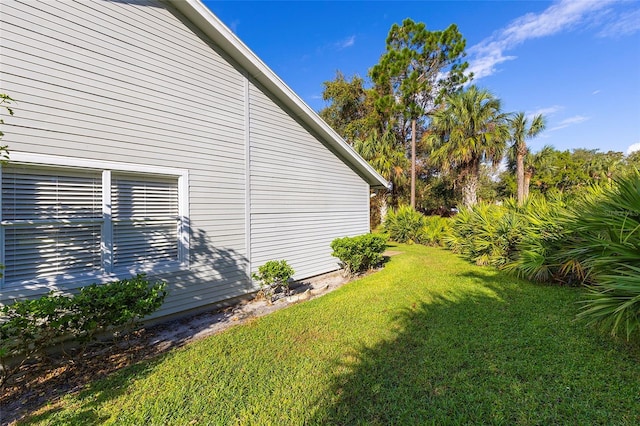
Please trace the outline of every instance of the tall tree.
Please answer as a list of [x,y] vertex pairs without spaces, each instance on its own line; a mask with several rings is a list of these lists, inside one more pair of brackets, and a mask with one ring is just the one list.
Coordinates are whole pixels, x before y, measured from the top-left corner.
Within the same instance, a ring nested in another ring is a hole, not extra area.
[[361,77],[354,75],[349,82],[341,72],[337,70],[335,80],[323,82],[324,89],[322,96],[324,101],[329,105],[321,110],[319,114],[332,128],[350,144],[353,144],[356,139],[365,139],[372,130],[379,130],[379,120],[375,111],[372,90],[365,87],[365,82]]
[[411,206],[415,207],[416,153],[416,143],[418,127],[424,127],[427,117],[433,110],[443,96],[458,90],[468,78],[464,73],[469,64],[462,61],[466,42],[454,24],[443,31],[428,31],[424,23],[417,23],[410,19],[405,19],[401,25],[395,24],[391,27],[386,43],[386,51],[382,56],[378,64],[371,69],[370,74],[375,86],[377,96],[376,105],[384,120],[386,127],[395,129],[401,141],[405,144],[410,140],[409,150],[411,161]]
[[488,91],[471,86],[465,91],[451,95],[447,98],[446,107],[435,112],[432,117],[431,131],[427,138],[427,143],[430,147],[430,161],[445,171],[453,171],[461,185],[464,205],[468,207],[477,204],[477,195],[481,163],[490,163],[495,166],[499,164],[503,156],[507,141],[510,136],[507,114],[501,113],[501,102]]
[[532,178],[538,170],[553,170],[553,166],[552,162],[554,149],[550,145],[545,145],[541,150],[535,153],[527,152],[524,159],[524,201],[528,198],[530,190],[530,183]]
[[540,114],[535,116],[528,127],[528,119],[522,111],[510,118],[509,122],[511,130],[511,139],[513,144],[511,150],[516,159],[517,200],[520,205],[524,202],[525,196],[525,172],[524,159],[528,151],[526,139],[533,138],[543,131],[546,125],[544,117]]

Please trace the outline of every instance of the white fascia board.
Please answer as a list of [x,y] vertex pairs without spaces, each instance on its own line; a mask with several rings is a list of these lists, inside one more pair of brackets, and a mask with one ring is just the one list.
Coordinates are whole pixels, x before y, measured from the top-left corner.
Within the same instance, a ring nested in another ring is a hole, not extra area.
[[343,160],[350,164],[358,171],[372,188],[390,188],[390,184],[325,122],[256,55],[199,0],[171,0],[172,4],[193,23],[208,36],[252,77],[273,94],[306,124],[326,141],[338,154]]

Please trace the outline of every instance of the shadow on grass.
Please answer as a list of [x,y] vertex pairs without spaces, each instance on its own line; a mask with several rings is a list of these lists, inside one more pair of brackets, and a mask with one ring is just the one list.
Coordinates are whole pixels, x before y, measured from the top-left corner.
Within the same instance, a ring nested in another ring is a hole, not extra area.
[[[162,355],[152,360],[145,361],[121,370],[104,379],[95,382],[79,393],[77,400],[82,408],[76,410],[62,407],[63,401],[58,402],[50,406],[42,408],[35,413],[27,416],[20,421],[20,425],[36,424],[42,422],[54,424],[87,425],[99,425],[108,420],[108,416],[100,415],[100,406],[127,393],[130,385],[136,381],[143,378],[152,373],[155,367],[162,362],[166,357]],[[66,408],[66,414],[60,417],[59,413]]]
[[538,286],[514,280],[504,275],[480,272],[460,274],[460,279],[473,279],[477,287],[463,294],[450,293],[427,302],[419,302],[397,314],[398,333],[396,337],[372,347],[357,347],[336,366],[329,394],[319,401],[311,423],[318,424],[640,424],[640,370],[637,353],[630,353],[629,348],[614,342],[573,321],[579,292],[575,289]]

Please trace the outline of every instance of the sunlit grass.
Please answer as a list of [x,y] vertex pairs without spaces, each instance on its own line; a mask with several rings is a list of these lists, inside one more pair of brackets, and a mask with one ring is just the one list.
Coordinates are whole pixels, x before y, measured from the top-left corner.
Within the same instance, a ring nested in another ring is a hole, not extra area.
[[439,424],[462,423],[535,424],[640,424],[640,368],[638,351],[633,347],[621,345],[573,320],[581,290],[537,285],[514,279],[492,269],[476,267],[443,250],[418,246],[397,246],[404,253],[393,257],[382,271],[353,282],[328,295],[283,310],[173,352],[154,361],[129,368],[33,415],[29,421],[38,424]]

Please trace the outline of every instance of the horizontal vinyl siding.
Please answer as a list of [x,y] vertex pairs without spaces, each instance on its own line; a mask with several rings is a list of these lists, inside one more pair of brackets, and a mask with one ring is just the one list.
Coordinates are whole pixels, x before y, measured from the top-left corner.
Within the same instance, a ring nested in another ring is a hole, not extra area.
[[[172,314],[244,294],[253,289],[246,274],[247,263],[245,211],[244,77],[211,42],[190,26],[172,7],[158,1],[0,1],[0,91],[15,99],[15,116],[6,118],[4,142],[14,151],[187,169],[190,183],[191,264],[189,270],[156,276],[169,282],[169,296],[157,316]],[[0,301],[46,293],[50,288],[27,287],[2,291]],[[82,282],[60,289],[70,292]]]
[[369,189],[367,184],[325,146],[256,86],[252,84],[250,88],[250,162],[251,210],[250,220],[251,250],[251,261],[253,270],[267,261],[275,259],[286,259],[296,271],[295,278],[300,279],[338,269],[337,260],[331,256],[330,242],[337,237],[360,235],[369,231]]

